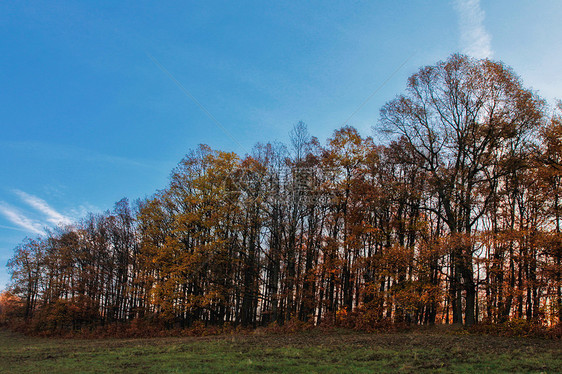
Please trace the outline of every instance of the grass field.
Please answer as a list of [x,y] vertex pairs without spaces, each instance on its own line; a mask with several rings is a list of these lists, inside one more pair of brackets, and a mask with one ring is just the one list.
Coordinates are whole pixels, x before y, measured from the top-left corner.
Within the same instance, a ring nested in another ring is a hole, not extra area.
[[81,373],[96,372],[167,373],[190,372],[212,373],[233,372],[397,372],[478,372],[531,372],[562,373],[562,345],[561,341],[525,338],[510,338],[479,335],[462,335],[445,331],[426,331],[386,334],[370,334],[344,330],[313,331],[290,334],[262,334],[258,332],[248,335],[227,335],[212,337],[161,338],[145,339],[102,339],[94,340],[39,338],[32,338],[0,330],[0,373]]

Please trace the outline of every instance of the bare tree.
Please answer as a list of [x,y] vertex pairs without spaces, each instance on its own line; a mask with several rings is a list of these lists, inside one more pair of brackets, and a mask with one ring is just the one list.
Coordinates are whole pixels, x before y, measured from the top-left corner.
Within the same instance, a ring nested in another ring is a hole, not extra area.
[[512,71],[501,64],[487,60],[477,60],[461,55],[453,55],[446,61],[424,68],[409,78],[407,92],[384,106],[381,111],[381,121],[385,129],[392,131],[404,138],[415,158],[421,160],[420,166],[428,173],[433,192],[442,204],[442,210],[433,210],[448,226],[452,239],[451,260],[453,303],[453,321],[462,324],[461,289],[466,293],[465,321],[468,326],[475,323],[475,309],[476,285],[473,272],[471,233],[477,221],[487,209],[491,195],[481,195],[482,187],[491,183],[502,172],[501,165],[506,165],[525,145],[525,141],[540,122],[543,103],[530,90],[526,90]]

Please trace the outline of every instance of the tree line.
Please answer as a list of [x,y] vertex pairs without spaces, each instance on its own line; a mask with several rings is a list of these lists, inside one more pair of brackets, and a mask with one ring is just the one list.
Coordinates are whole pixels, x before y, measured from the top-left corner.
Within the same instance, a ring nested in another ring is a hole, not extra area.
[[313,324],[347,321],[367,326],[383,322],[422,324],[448,323],[472,325],[479,322],[500,323],[517,319],[550,326],[562,321],[562,237],[560,224],[562,184],[562,106],[551,111],[537,94],[525,87],[510,68],[501,63],[458,55],[421,69],[409,78],[406,91],[382,107],[377,130],[390,139],[384,145],[348,126],[341,127],[322,145],[300,121],[291,131],[289,146],[277,143],[259,144],[245,157],[203,146],[188,153],[172,172],[168,187],[131,205],[125,198],[104,214],[92,214],[73,225],[53,229],[47,236],[23,240],[8,264],[13,280],[4,297],[3,309],[43,330],[91,327],[140,319],[176,328],[195,324],[256,326],[298,320]]

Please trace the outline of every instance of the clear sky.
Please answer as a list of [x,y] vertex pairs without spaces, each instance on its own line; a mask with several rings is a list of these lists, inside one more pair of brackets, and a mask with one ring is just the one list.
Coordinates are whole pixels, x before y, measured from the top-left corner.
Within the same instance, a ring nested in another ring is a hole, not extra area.
[[[245,155],[256,142],[286,141],[291,127],[302,119],[312,134],[324,140],[347,120],[364,135],[371,135],[382,105],[404,90],[407,77],[424,65],[433,64],[456,52],[500,60],[511,66],[527,85],[551,102],[562,97],[562,1],[465,0],[329,1],[66,1],[2,1],[0,10],[0,290],[9,282],[9,275],[5,266],[15,247],[26,236],[37,236],[47,227],[78,219],[89,211],[104,211],[124,196],[133,199],[150,195],[167,184],[169,173],[186,152],[201,143]],[[172,75],[222,126],[218,125],[171,79]]]

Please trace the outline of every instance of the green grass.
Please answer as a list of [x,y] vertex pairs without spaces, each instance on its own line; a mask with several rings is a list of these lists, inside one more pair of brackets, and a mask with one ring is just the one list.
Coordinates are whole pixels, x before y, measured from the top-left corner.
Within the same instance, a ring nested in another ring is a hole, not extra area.
[[214,337],[161,338],[145,339],[102,339],[92,340],[72,339],[32,338],[0,330],[0,373],[82,373],[95,372],[168,373],[193,372],[207,373],[230,372],[300,372],[304,373],[323,372],[352,372],[359,373],[382,372],[478,372],[531,372],[562,373],[562,345],[561,341],[524,338],[508,338],[479,335],[462,335],[436,330],[388,334],[371,334],[342,330],[325,331],[317,330],[292,334],[265,334],[258,332],[248,335],[226,335]]

